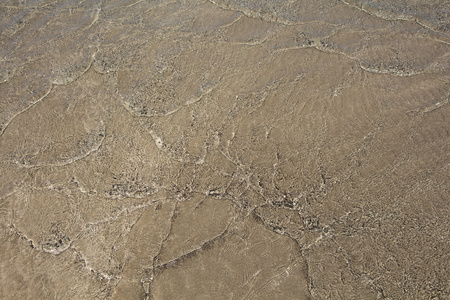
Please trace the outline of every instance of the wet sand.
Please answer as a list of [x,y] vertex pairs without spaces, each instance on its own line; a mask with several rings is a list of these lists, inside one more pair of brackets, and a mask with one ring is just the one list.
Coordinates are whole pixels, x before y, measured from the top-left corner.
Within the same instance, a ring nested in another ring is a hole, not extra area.
[[448,299],[450,295],[450,196],[450,1],[336,0],[331,1],[247,0],[181,1],[113,0],[109,1],[5,0],[0,5],[0,299]]

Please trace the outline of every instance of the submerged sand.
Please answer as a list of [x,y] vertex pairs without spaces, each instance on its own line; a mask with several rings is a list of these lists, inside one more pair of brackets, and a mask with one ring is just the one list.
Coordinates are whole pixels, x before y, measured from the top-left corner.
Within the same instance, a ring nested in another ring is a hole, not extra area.
[[450,295],[450,155],[450,1],[331,0],[215,1],[115,0],[108,1],[3,0],[0,7],[0,299],[448,299]]

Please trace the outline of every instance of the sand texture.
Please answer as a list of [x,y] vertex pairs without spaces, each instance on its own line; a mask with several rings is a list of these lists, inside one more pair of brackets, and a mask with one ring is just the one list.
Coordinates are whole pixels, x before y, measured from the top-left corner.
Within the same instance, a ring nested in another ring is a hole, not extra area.
[[450,299],[450,1],[332,0],[95,0],[1,0],[0,5],[0,299],[348,299]]

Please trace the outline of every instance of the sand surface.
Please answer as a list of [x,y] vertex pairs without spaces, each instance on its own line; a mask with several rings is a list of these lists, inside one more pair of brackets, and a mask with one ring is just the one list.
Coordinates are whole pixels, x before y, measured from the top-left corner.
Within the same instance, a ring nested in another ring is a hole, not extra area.
[[3,0],[0,4],[0,299],[413,299],[450,299],[450,0],[389,1],[385,0],[212,0],[206,1],[184,0]]

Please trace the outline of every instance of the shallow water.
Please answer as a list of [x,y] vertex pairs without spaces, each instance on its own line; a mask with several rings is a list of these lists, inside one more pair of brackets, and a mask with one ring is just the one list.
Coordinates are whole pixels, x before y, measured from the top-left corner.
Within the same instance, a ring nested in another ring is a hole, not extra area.
[[0,5],[0,299],[379,299],[444,299],[450,296],[448,257],[450,247],[449,196],[450,1],[337,1],[231,1],[154,1],[136,0],[106,1],[3,1]]

